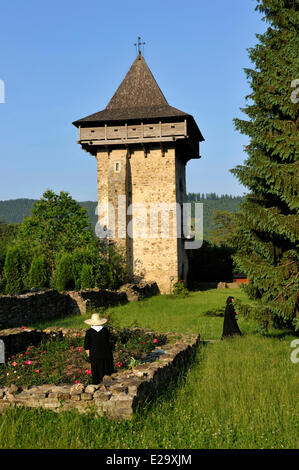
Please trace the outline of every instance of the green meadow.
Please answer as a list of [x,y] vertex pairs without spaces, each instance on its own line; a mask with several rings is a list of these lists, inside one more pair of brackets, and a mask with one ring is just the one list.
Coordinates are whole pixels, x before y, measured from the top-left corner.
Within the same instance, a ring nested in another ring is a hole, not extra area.
[[[124,326],[135,324],[161,332],[200,333],[202,340],[217,340],[210,343],[201,343],[194,359],[190,366],[182,371],[177,383],[170,383],[168,388],[145,408],[139,410],[130,421],[115,421],[89,414],[81,415],[76,411],[57,414],[47,410],[19,408],[8,410],[0,416],[0,448],[83,449],[151,449],[187,449],[298,448],[299,425],[298,400],[298,365],[290,360],[291,351],[290,344],[295,337],[291,331],[272,329],[262,334],[256,322],[239,317],[239,326],[244,336],[221,341],[223,319],[222,315],[227,295],[233,295],[237,301],[249,302],[242,289],[222,289],[190,293],[189,297],[178,299],[167,296],[157,296],[140,302],[112,308],[105,311],[115,323]],[[52,325],[79,328],[88,327],[83,322],[89,315],[78,315],[36,325],[26,325],[42,328]]]

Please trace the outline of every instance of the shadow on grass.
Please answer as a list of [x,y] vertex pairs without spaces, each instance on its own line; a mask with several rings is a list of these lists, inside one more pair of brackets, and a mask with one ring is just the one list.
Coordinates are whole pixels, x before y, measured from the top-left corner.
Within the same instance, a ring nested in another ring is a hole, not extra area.
[[159,390],[155,390],[151,395],[150,394],[143,405],[137,405],[137,406],[134,412],[134,419],[138,420],[140,419],[144,420],[153,410],[161,404],[165,402],[174,403],[177,397],[178,393],[181,388],[185,386],[188,372],[198,365],[200,361],[198,353],[200,348],[205,344],[201,343],[197,348],[195,348],[185,361],[179,365],[176,366],[178,369],[176,377],[169,380],[166,386],[161,385]]

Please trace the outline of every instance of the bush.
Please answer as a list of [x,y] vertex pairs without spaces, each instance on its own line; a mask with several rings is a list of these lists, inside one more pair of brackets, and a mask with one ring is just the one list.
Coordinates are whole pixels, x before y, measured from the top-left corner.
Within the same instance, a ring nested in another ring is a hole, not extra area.
[[63,253],[58,261],[56,271],[56,287],[58,291],[70,290],[74,290],[75,286],[75,279],[73,267],[73,261],[71,253]]
[[22,253],[19,247],[15,246],[10,246],[7,250],[5,261],[4,270],[5,284],[6,282],[5,291],[8,294],[15,294],[21,291],[24,287],[22,276],[23,270],[23,266]]
[[45,257],[44,255],[39,255],[41,256],[35,256],[32,261],[29,273],[29,288],[42,287],[48,287],[49,285],[49,272]]
[[179,297],[186,297],[189,295],[189,291],[188,290],[185,286],[185,282],[182,280],[179,281],[173,284],[173,295]]
[[87,264],[83,264],[81,274],[81,289],[85,289],[92,288],[95,286],[95,281],[93,272],[93,268],[91,265]]

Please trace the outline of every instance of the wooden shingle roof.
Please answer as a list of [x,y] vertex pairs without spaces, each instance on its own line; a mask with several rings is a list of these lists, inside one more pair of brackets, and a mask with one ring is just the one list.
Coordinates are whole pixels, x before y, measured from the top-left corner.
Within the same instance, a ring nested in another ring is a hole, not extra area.
[[145,61],[141,53],[139,53],[127,74],[105,109],[73,122],[76,127],[87,125],[97,125],[114,121],[129,121],[145,119],[188,117],[193,121],[196,127],[197,126],[192,116],[169,105]]

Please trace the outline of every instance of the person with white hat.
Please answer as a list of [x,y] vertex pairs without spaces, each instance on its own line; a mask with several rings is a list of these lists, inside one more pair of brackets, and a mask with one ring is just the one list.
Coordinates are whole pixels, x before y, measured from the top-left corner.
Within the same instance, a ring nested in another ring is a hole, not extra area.
[[101,382],[104,375],[110,375],[114,370],[112,349],[110,333],[103,325],[108,321],[104,318],[100,318],[99,314],[95,313],[92,314],[90,319],[84,321],[85,323],[92,326],[86,332],[84,343],[84,348],[91,362],[92,384],[98,384]]

